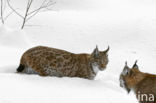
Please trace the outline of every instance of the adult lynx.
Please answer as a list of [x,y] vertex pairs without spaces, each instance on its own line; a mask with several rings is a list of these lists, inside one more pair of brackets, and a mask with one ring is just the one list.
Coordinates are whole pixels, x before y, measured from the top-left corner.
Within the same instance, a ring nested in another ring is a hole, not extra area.
[[133,90],[136,95],[137,99],[138,99],[139,103],[156,103],[156,75],[145,73],[141,72],[138,67],[137,62],[137,60],[131,69],[127,66],[127,62],[120,76],[120,86],[124,88],[125,88],[128,93],[132,90]]
[[108,63],[108,56],[109,46],[107,50],[103,51],[99,51],[97,47],[94,49],[93,53],[89,54],[76,54],[54,48],[46,47],[42,46],[38,46],[30,49],[24,53],[21,59],[20,64],[17,70],[17,72],[19,72],[31,74],[38,74],[42,76],[54,76],[61,77],[65,76],[70,77],[77,77],[90,79],[94,79],[94,78],[99,70],[101,71],[105,69]]

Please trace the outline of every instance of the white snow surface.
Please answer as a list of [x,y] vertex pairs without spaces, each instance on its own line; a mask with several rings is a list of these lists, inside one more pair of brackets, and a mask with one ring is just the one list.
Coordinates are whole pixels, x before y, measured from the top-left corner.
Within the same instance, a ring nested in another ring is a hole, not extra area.
[[[132,66],[135,60],[138,60],[138,64],[141,71],[156,74],[156,34],[156,16],[155,12],[156,8],[156,0],[55,0],[56,4],[52,7],[53,11],[47,11],[41,12],[28,21],[24,29],[20,31],[21,19],[14,14],[12,15],[6,20],[5,25],[0,25],[0,103],[138,103],[133,92],[127,94],[125,90],[119,86],[119,76],[124,66],[125,61],[128,61],[128,65]],[[75,53],[91,53],[97,44],[100,50],[105,50],[110,45],[109,58],[109,63],[106,70],[101,72],[99,71],[95,80],[89,80],[77,78],[70,78],[66,77],[62,78],[52,77],[41,77],[37,75],[17,74],[15,69],[18,67],[21,55],[28,49],[37,45],[41,45],[48,46],[65,50]],[[25,7],[22,0],[15,0],[13,5]]]

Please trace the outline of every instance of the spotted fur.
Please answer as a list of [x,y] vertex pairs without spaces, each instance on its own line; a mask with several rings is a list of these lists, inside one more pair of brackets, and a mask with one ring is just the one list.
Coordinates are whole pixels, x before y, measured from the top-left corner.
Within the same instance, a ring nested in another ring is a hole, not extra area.
[[[109,47],[107,50],[103,51],[99,51],[97,47],[94,49],[93,53],[89,54],[76,54],[68,52],[67,51],[54,48],[47,47],[41,46],[37,46],[39,47],[35,47],[28,50],[24,53],[21,59],[19,68],[16,70],[19,72],[31,74],[38,74],[42,76],[50,76],[65,77],[63,76],[72,77],[77,77],[90,79],[94,79],[98,71],[99,70],[101,70],[101,71],[105,69],[108,63],[108,55]],[[98,70],[96,69],[98,68]]]

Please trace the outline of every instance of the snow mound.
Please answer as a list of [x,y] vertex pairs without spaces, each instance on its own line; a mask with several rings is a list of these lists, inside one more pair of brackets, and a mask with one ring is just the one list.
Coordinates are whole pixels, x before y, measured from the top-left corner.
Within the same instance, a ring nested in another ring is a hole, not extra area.
[[17,66],[15,66],[17,65],[13,66],[9,65],[11,66],[6,66],[0,67],[0,73],[15,73],[16,71]]
[[107,101],[107,103],[123,103],[127,101],[126,103],[137,103],[134,94],[126,95],[126,91],[119,87],[119,86],[118,82],[114,82],[113,78],[112,80],[108,78],[110,74],[104,73],[107,75],[102,77],[104,78],[102,79],[90,80],[78,78],[71,78],[65,77],[61,78],[55,77],[44,77],[46,78],[37,75],[17,74],[14,70],[16,69],[15,66],[7,66],[5,67],[0,68],[0,77],[1,85],[0,92],[1,90],[0,97],[0,103],[35,103],[44,103],[42,102],[49,103],[81,103],[79,102],[85,103],[83,102],[90,103],[103,103]]
[[27,35],[25,31],[21,30],[13,30],[6,26],[2,25],[1,27],[0,25],[0,44],[4,46],[4,45],[8,46],[17,47],[27,47],[31,45],[31,44]]

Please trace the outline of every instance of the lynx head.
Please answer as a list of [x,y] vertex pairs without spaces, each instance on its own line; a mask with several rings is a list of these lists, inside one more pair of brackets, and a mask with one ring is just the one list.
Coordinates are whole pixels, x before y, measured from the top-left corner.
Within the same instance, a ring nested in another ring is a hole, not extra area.
[[108,48],[104,51],[99,51],[97,45],[96,47],[92,53],[91,56],[91,62],[93,67],[97,67],[98,69],[102,71],[103,70],[105,69],[107,65],[109,60],[108,61],[108,57],[109,45]]
[[125,62],[125,66],[123,70],[120,75],[120,80],[119,78],[120,82],[120,87],[124,88],[128,93],[130,92],[132,87],[133,87],[135,83],[134,79],[135,81],[135,76],[138,75],[139,72],[140,74],[139,69],[137,63],[137,61],[135,61],[135,63],[132,68],[129,68],[127,64],[127,62]]

